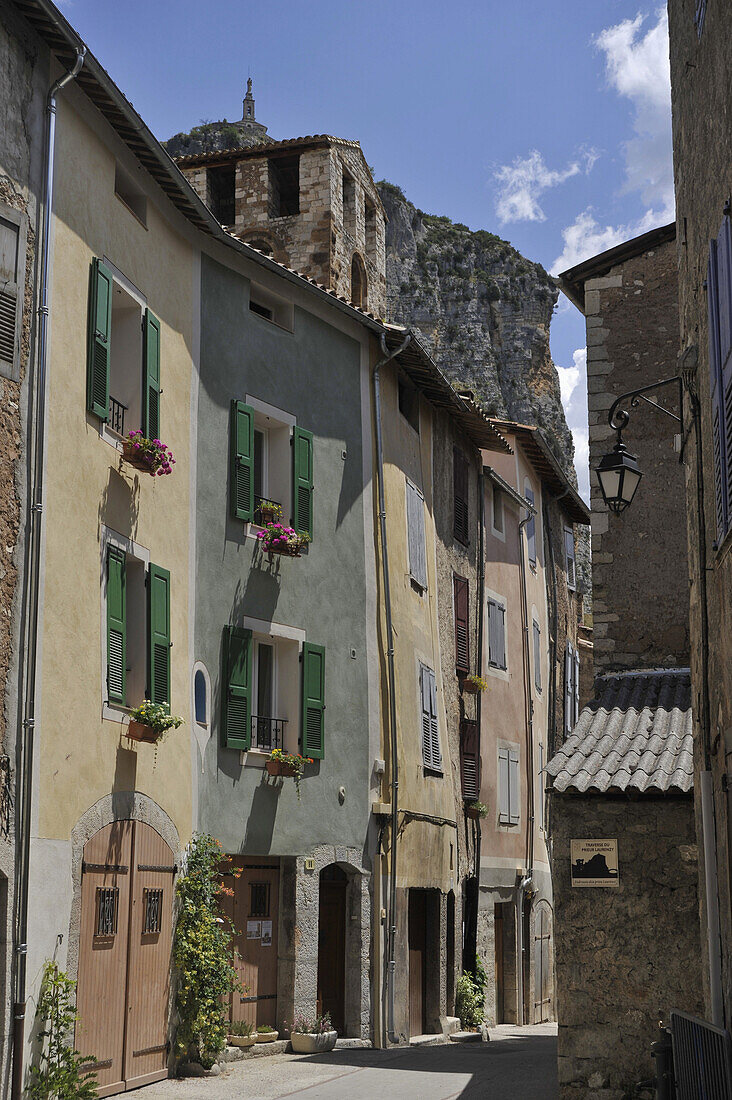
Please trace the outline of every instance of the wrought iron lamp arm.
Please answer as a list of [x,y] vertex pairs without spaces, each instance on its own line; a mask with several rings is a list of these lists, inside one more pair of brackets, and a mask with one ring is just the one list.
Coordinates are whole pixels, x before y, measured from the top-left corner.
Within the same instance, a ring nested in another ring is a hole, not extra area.
[[664,408],[658,403],[647,398],[644,394],[672,384],[677,384],[679,392],[679,412],[682,412],[683,390],[682,376],[677,375],[622,394],[613,403],[608,414],[608,424],[619,433],[626,427],[630,419],[628,411],[620,406],[628,399],[630,399],[630,407],[635,408],[643,401],[675,420],[679,425],[683,425],[682,417]]

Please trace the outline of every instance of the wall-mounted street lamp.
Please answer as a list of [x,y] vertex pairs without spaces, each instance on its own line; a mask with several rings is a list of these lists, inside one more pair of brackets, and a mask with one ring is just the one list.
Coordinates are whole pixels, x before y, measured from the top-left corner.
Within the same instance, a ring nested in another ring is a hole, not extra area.
[[643,395],[649,392],[671,384],[677,384],[679,388],[679,411],[682,411],[682,376],[675,376],[623,394],[612,405],[608,414],[608,423],[617,433],[617,441],[612,451],[601,458],[596,470],[603,498],[608,508],[619,515],[632,501],[642,476],[636,457],[629,452],[622,441],[622,430],[628,425],[630,417],[625,408],[619,407],[630,398],[630,407],[635,408],[643,401],[669,416],[682,426],[682,418]]

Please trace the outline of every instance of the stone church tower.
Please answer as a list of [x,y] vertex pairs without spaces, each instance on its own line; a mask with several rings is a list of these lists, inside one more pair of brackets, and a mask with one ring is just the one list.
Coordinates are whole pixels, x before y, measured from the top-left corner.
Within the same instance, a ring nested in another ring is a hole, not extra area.
[[386,316],[385,213],[375,184],[359,143],[324,134],[275,142],[267,134],[267,128],[256,121],[252,81],[248,79],[241,122],[233,124],[242,136],[236,147],[175,157],[178,167],[221,223],[233,234],[292,269],[311,278],[376,316]]

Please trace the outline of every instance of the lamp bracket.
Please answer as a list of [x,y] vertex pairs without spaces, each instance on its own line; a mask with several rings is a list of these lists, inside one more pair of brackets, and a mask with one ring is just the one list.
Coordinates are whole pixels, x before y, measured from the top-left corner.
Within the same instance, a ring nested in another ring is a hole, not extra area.
[[621,395],[615,400],[608,413],[608,424],[619,433],[625,429],[630,419],[630,415],[626,408],[620,406],[628,400],[631,408],[637,408],[642,401],[675,420],[679,425],[683,426],[682,417],[668,410],[656,402],[643,395],[666,386],[674,384],[678,385],[679,409],[680,414],[682,410],[683,390],[682,377],[678,375],[627,392]]

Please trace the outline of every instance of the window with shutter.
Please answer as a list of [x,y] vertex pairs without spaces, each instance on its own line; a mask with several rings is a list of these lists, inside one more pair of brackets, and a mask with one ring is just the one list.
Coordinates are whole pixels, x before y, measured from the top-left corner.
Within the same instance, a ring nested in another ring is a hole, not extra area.
[[[528,559],[532,568],[536,567],[537,556],[536,549],[536,517],[532,513],[525,528],[526,536]],[[533,505],[535,500],[533,489],[527,479],[525,483],[524,494],[527,500]]]
[[461,781],[462,797],[467,800],[475,800],[479,798],[481,778],[480,769],[480,756],[479,727],[476,721],[465,719],[461,722],[460,741]]
[[565,735],[571,733],[574,725],[574,698],[575,694],[574,685],[574,671],[575,667],[574,658],[574,651],[571,643],[567,640],[565,656],[565,704],[564,708],[565,716]]
[[492,523],[493,531],[501,536],[504,532],[504,518],[503,493],[501,489],[493,485],[492,494]]
[[564,532],[565,546],[565,556],[567,585],[569,589],[574,590],[576,586],[575,546],[574,541],[574,533],[572,528],[565,528]]
[[254,410],[242,401],[234,400],[231,407],[232,412],[230,466],[230,510],[232,517],[248,522],[252,521],[254,508]]
[[454,574],[453,579],[454,607],[455,633],[455,660],[457,672],[468,673],[470,669],[469,638],[469,588],[467,579]]
[[149,309],[145,309],[143,325],[143,410],[142,429],[144,437],[151,439],[160,439],[160,322]]
[[151,563],[148,574],[148,679],[147,696],[155,704],[170,703],[171,693],[170,660],[171,652],[170,629],[170,572]]
[[303,677],[302,722],[302,755],[322,760],[325,754],[324,733],[325,689],[325,647],[305,642],[302,653]]
[[710,241],[707,277],[709,366],[710,364],[710,387],[712,415],[714,481],[718,540],[723,539],[727,528],[728,505],[726,480],[724,473],[726,466],[726,452],[724,424],[724,414],[719,319],[719,286],[717,260],[717,241]]
[[518,750],[509,749],[509,824],[518,824],[520,819],[520,806],[519,802],[520,796],[519,757]]
[[412,579],[423,590],[427,588],[426,542],[425,535],[424,500],[422,494],[416,486],[407,479],[406,484],[406,506],[408,537],[409,571]]
[[314,441],[313,433],[297,427],[293,427],[293,527],[299,534],[306,534],[313,539],[314,519],[313,493]]
[[538,623],[534,620],[533,625],[533,644],[534,666],[534,678],[535,686],[538,691],[542,690],[541,667],[541,631]]
[[576,647],[574,650],[574,675],[573,679],[574,699],[574,708],[573,712],[574,726],[578,722],[580,713],[580,656],[579,651]]
[[111,545],[107,552],[107,584],[106,597],[107,619],[107,697],[109,702],[124,706],[126,702],[126,654],[127,644],[126,601],[126,556],[124,550]]
[[436,696],[436,680],[434,671],[424,666],[420,666],[420,689],[422,732],[422,750],[424,767],[433,771],[442,771],[442,761],[440,748]]
[[488,598],[488,647],[489,665],[503,670],[507,669],[506,656],[505,633],[505,606],[493,599]]
[[90,295],[88,321],[87,386],[87,409],[105,422],[109,416],[109,397],[111,353],[113,276],[111,272],[99,258],[92,261],[90,280]]
[[16,380],[20,377],[20,350],[25,278],[26,218],[4,203],[0,203],[0,375]]
[[731,527],[732,477],[732,218],[725,216],[717,240],[718,311],[719,321],[719,351],[721,380],[720,409],[723,426],[723,474],[726,509],[725,533]]
[[222,743],[224,747],[247,751],[250,746],[251,689],[252,677],[252,658],[251,631],[227,625],[224,629],[223,644],[223,662],[224,680],[221,693],[222,709]]
[[465,545],[469,545],[469,520],[468,497],[469,464],[467,458],[459,448],[455,447],[453,451],[454,515],[454,538]]

